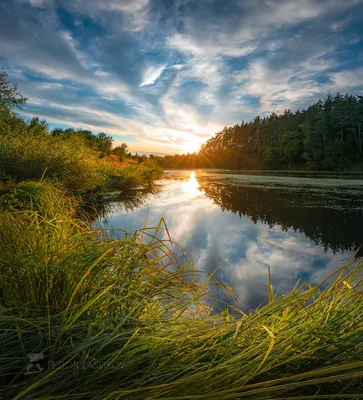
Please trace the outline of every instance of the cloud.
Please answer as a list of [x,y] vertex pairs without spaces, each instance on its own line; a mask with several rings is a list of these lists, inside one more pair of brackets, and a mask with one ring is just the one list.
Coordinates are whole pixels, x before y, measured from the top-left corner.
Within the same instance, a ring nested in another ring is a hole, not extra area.
[[[154,151],[159,140],[163,152],[173,153],[183,151],[183,142],[205,140],[226,125],[253,118],[257,114],[306,107],[314,100],[334,91],[361,93],[363,87],[362,80],[363,37],[360,18],[363,7],[363,0],[305,0],[254,0],[221,2],[216,0],[176,0],[168,2],[112,0],[4,0],[0,5],[0,33],[1,63],[31,99],[26,113],[35,112],[54,123],[103,127],[116,137],[133,140],[134,146],[145,149],[150,145]],[[64,109],[71,104],[72,110]]]
[[334,86],[337,91],[343,91],[358,88],[360,88],[360,93],[363,89],[362,87],[363,77],[363,68],[359,68],[349,71],[342,71],[331,74],[331,78],[334,83]]
[[161,76],[166,67],[167,66],[164,65],[160,66],[151,66],[147,68],[144,72],[143,77],[143,79],[140,85],[140,87],[150,85],[155,83],[157,79]]
[[46,4],[50,2],[50,0],[27,0],[32,6],[37,7],[42,7],[46,5]]

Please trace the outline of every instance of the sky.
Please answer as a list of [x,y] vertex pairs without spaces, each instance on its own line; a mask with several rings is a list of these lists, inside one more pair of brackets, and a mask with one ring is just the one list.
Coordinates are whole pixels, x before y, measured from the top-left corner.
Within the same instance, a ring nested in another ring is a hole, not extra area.
[[116,143],[126,142],[132,151],[168,154],[191,152],[225,126],[289,108],[293,110],[305,108],[314,101],[331,93],[363,94],[363,0],[101,0],[0,0],[0,66],[8,72],[10,81],[18,83],[18,89],[30,99],[20,114],[27,118],[36,115],[47,120],[51,128],[57,126],[89,129],[95,132],[102,131],[112,135]]

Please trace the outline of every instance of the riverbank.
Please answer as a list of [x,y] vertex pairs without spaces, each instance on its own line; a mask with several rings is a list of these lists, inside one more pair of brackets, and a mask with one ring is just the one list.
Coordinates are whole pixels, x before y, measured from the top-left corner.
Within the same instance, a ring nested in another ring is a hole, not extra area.
[[[363,372],[363,349],[361,341],[363,303],[362,298],[361,263],[350,270],[345,266],[335,273],[329,286],[324,281],[313,287],[299,283],[288,296],[277,297],[270,282],[266,287],[268,305],[246,314],[240,309],[228,307],[219,312],[210,308],[208,284],[217,284],[226,295],[234,295],[213,277],[194,270],[192,262],[179,266],[169,243],[160,240],[153,229],[145,229],[133,234],[119,230],[119,239],[109,238],[107,230],[91,230],[86,218],[80,218],[77,195],[49,181],[24,182],[1,194],[0,233],[0,352],[2,361],[0,365],[1,397],[18,399],[64,398],[153,399],[206,399],[355,398],[360,397]],[[168,232],[162,219],[157,230]]]
[[[288,296],[276,296],[270,279],[265,282],[268,304],[248,313],[232,305],[233,292],[214,276],[196,270],[191,260],[180,266],[164,219],[156,226],[131,233],[119,229],[117,239],[106,230],[93,230],[83,204],[85,198],[116,190],[124,191],[136,186],[151,184],[161,173],[154,160],[131,156],[126,145],[119,146],[117,157],[112,148],[112,138],[102,132],[95,135],[88,130],[58,129],[49,130],[46,122],[35,118],[27,122],[11,111],[14,106],[24,104],[26,100],[12,88],[6,90],[0,110],[0,398],[9,399],[246,399],[278,399],[361,398],[363,367],[362,325],[363,301],[362,264],[346,265],[318,285],[297,284]],[[220,311],[212,307],[210,285],[224,292],[226,307]],[[6,75],[0,74],[0,83],[7,88]]]
[[162,174],[162,169],[150,160],[140,163],[131,162],[127,158],[122,162],[118,161],[116,157],[106,156],[88,147],[83,139],[76,136],[65,139],[48,135],[26,136],[22,135],[0,138],[0,171],[4,178],[18,182],[29,180],[37,180],[48,179],[60,185],[70,192],[81,194],[89,192],[103,192],[116,189],[125,190],[137,186],[150,184]]

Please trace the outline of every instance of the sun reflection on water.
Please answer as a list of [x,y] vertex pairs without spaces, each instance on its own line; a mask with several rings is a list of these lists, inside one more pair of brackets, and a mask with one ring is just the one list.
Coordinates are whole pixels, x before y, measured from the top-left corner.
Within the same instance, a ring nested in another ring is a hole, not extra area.
[[196,175],[194,171],[192,171],[188,180],[184,182],[183,181],[182,189],[183,191],[191,196],[196,196],[199,194],[200,194],[199,184],[196,178]]

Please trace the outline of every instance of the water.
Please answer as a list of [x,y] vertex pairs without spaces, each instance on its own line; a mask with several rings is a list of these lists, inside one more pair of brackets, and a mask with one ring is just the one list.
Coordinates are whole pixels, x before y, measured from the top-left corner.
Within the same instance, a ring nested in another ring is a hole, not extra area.
[[132,191],[121,198],[110,200],[101,225],[133,231],[143,227],[146,220],[148,226],[155,226],[163,216],[173,239],[183,248],[189,258],[193,258],[197,269],[212,272],[221,264],[216,276],[234,289],[239,299],[239,306],[246,310],[255,308],[266,301],[267,294],[268,266],[270,266],[274,288],[281,294],[289,292],[299,278],[312,284],[317,283],[349,260],[363,242],[363,177],[358,174],[315,174],[297,173],[286,176],[280,173],[249,174],[232,171],[204,170],[184,171],[167,171],[152,193],[141,189]]

